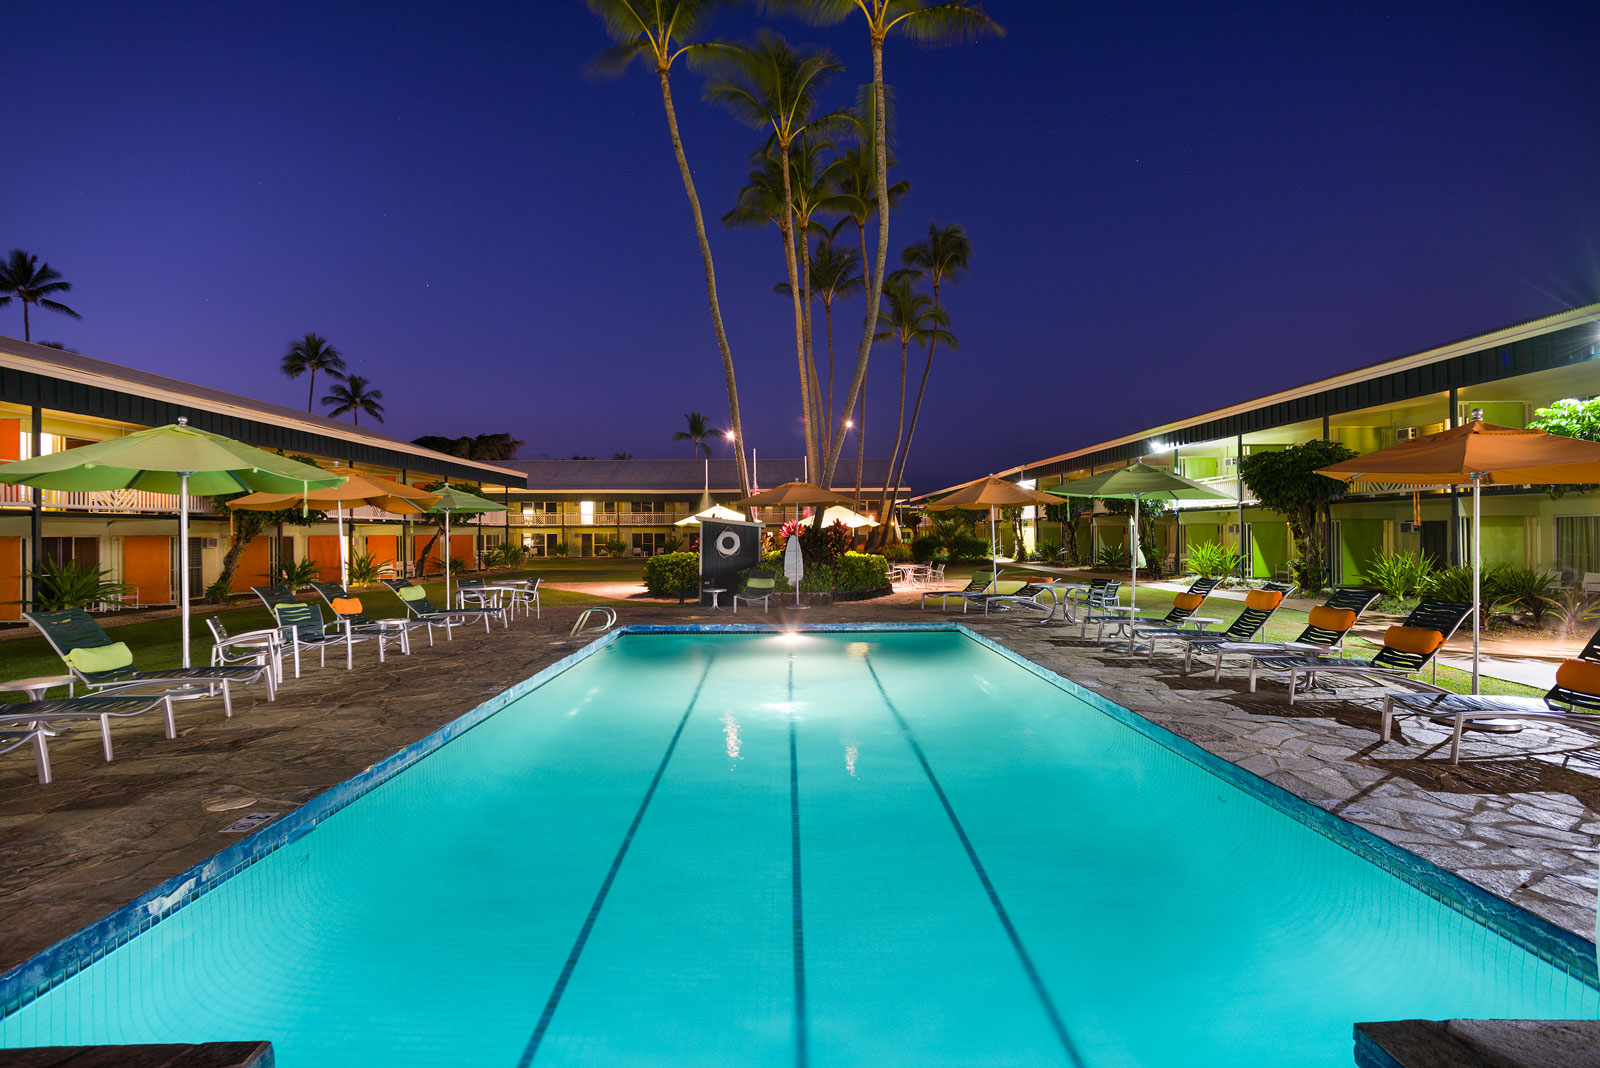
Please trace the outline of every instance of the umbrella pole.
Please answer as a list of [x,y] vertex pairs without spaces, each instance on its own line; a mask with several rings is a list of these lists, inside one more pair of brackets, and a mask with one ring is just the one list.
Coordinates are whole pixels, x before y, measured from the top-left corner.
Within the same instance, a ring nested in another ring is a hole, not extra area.
[[998,544],[996,524],[996,513],[995,506],[991,504],[991,558],[992,568],[991,589],[998,584]]
[[1473,480],[1473,504],[1472,515],[1473,537],[1473,633],[1472,656],[1472,694],[1477,695],[1481,692],[1480,663],[1481,608],[1482,604],[1481,583],[1481,538],[1480,503],[1481,477],[1474,473]]
[[178,500],[179,506],[180,569],[179,582],[179,594],[181,622],[181,666],[186,669],[191,666],[190,640],[189,525],[187,509],[188,481],[188,472],[179,472],[180,483]]
[[339,501],[337,507],[338,530],[340,547],[340,588],[348,588],[348,564],[346,532],[345,528],[343,502]]
[[444,525],[444,543],[442,553],[443,567],[445,611],[449,610],[451,605],[450,592],[450,513],[447,509],[444,513],[445,518]]
[[1138,537],[1138,528],[1140,497],[1135,494],[1133,501],[1132,525],[1130,535],[1132,578],[1130,593],[1130,605],[1136,612],[1137,589],[1140,547]]

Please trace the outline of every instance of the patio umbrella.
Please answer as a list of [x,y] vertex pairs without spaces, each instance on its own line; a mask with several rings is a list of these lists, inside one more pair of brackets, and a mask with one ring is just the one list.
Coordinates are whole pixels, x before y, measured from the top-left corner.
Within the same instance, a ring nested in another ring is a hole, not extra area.
[[742,507],[759,506],[794,506],[797,523],[799,519],[799,507],[803,505],[822,505],[847,504],[851,502],[851,498],[806,482],[787,482],[733,503]]
[[745,521],[746,517],[743,513],[718,505],[714,505],[684,519],[675,522],[675,526],[699,525],[702,520],[710,519],[730,521]]
[[445,516],[444,529],[444,547],[442,553],[444,580],[444,602],[447,609],[450,604],[450,518],[452,514],[478,514],[508,510],[508,506],[445,484],[437,492],[439,499],[425,510],[431,513],[441,513]]
[[345,479],[342,485],[313,491],[303,496],[257,492],[228,502],[229,508],[266,511],[276,511],[293,506],[298,500],[325,510],[330,507],[336,509],[340,546],[340,586],[348,585],[348,547],[345,535],[344,508],[368,505],[396,514],[421,513],[440,499],[438,495],[372,475],[362,475],[349,468],[323,468],[324,473]]
[[189,560],[187,495],[207,496],[244,491],[270,491],[299,499],[314,490],[338,485],[343,479],[311,466],[188,425],[181,416],[176,423],[0,466],[0,482],[71,491],[135,489],[178,496],[180,556],[179,585],[183,667],[190,667]]
[[1124,468],[1049,488],[1045,492],[1055,497],[1092,497],[1104,499],[1131,499],[1133,503],[1129,544],[1132,570],[1130,589],[1130,605],[1136,608],[1137,580],[1141,555],[1138,532],[1138,520],[1141,501],[1150,498],[1166,500],[1187,499],[1234,499],[1172,472],[1149,466],[1141,461]]
[[824,527],[830,526],[835,522],[841,522],[850,530],[876,527],[880,525],[877,521],[853,511],[848,507],[837,505],[828,507],[823,513],[821,521]]
[[1051,504],[1057,503],[1053,497],[991,475],[960,487],[946,496],[925,505],[929,510],[968,509],[987,507],[990,514],[993,576],[992,582],[998,579],[998,542],[995,526],[995,508],[1004,506]]
[[1480,693],[1481,569],[1481,489],[1483,485],[1524,484],[1556,485],[1600,482],[1600,444],[1529,429],[1510,428],[1483,423],[1481,411],[1474,410],[1466,425],[1408,441],[1317,470],[1321,475],[1347,482],[1363,479],[1384,483],[1423,486],[1472,486],[1473,648],[1473,694]]

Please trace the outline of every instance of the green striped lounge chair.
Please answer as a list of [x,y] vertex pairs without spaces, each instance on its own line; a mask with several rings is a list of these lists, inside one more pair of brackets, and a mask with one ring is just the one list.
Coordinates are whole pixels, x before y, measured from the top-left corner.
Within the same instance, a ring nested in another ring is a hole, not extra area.
[[[1013,592],[1005,593],[984,594],[974,598],[973,601],[981,601],[986,616],[993,611],[1002,612],[1018,609],[1043,611],[1046,618],[1053,616],[1055,605],[1054,595],[1049,583],[1028,583]],[[1052,598],[1048,604],[1039,599],[1048,595]]]
[[1383,711],[1381,741],[1390,742],[1395,719],[1407,716],[1424,716],[1451,722],[1453,727],[1451,763],[1459,763],[1463,729],[1476,721],[1486,719],[1520,719],[1562,724],[1593,732],[1600,729],[1600,631],[1597,631],[1576,658],[1564,661],[1557,669],[1555,683],[1543,697],[1529,697],[1440,693],[1412,693],[1391,695],[1386,698]]
[[919,609],[925,609],[930,597],[937,597],[942,611],[950,598],[962,599],[964,611],[966,599],[973,596],[982,594],[995,584],[988,578],[980,578],[974,575],[963,589],[943,591],[926,591],[921,595]]
[[[1192,583],[1188,590],[1175,596],[1173,607],[1162,617],[1132,617],[1110,612],[1085,617],[1085,622],[1097,622],[1096,642],[1104,641],[1106,627],[1125,627],[1137,638],[1142,631],[1168,631],[1181,629],[1185,621],[1195,614],[1221,580],[1209,578],[1199,578]],[[1133,644],[1130,640],[1130,653]]]
[[374,619],[365,614],[363,602],[338,583],[312,582],[312,587],[323,599],[335,616],[335,624],[353,633],[375,638],[378,642],[380,663],[385,662],[386,643],[392,639],[398,641],[403,654],[410,655],[409,632],[415,629],[426,628],[432,645],[432,631],[425,621],[411,618],[394,618]]
[[134,668],[132,652],[125,643],[112,641],[97,621],[80,608],[49,612],[28,612],[23,614],[42,634],[76,677],[92,692],[115,693],[126,690],[159,688],[171,696],[195,696],[180,692],[190,687],[204,687],[207,693],[221,695],[225,716],[232,716],[231,686],[265,680],[268,701],[276,699],[276,676],[270,664],[179,668],[144,671]]
[[176,738],[175,719],[170,694],[124,695],[95,694],[83,697],[37,701],[1,706],[6,712],[0,716],[0,754],[31,744],[34,751],[36,772],[40,784],[47,786],[53,779],[46,740],[84,720],[99,720],[104,758],[108,762],[114,759],[109,720],[139,715],[158,707],[164,709],[166,738]]
[[742,590],[734,594],[732,598],[733,614],[737,614],[738,606],[741,600],[748,604],[762,603],[764,613],[769,610],[775,588],[776,574],[773,570],[759,569],[750,571],[744,582]]
[[1220,683],[1224,659],[1229,656],[1248,656],[1253,661],[1262,657],[1292,654],[1324,654],[1341,650],[1346,637],[1363,612],[1379,597],[1381,591],[1359,587],[1341,587],[1334,590],[1323,604],[1311,608],[1307,627],[1294,640],[1284,643],[1266,643],[1228,640],[1224,635],[1206,635],[1198,637],[1190,644],[1189,654],[1200,652],[1203,656],[1215,652],[1214,681]]
[[[1087,638],[1087,626],[1091,615],[1103,614],[1110,608],[1120,603],[1120,592],[1121,580],[1092,579],[1086,589],[1080,588],[1069,593],[1066,609],[1066,622],[1080,624],[1080,638]],[[1074,607],[1084,609],[1083,619],[1075,619],[1071,614]]]
[[1223,632],[1214,634],[1178,629],[1167,631],[1141,631],[1150,646],[1146,661],[1152,661],[1159,643],[1182,643],[1185,658],[1184,671],[1189,671],[1194,646],[1203,640],[1212,643],[1220,639],[1225,642],[1248,642],[1257,636],[1294,588],[1294,583],[1265,583],[1262,588],[1247,592],[1244,608]]
[[453,640],[452,627],[473,624],[481,620],[487,633],[492,633],[491,619],[496,616],[504,617],[499,610],[469,609],[439,610],[427,597],[424,587],[405,579],[385,579],[381,582],[401,600],[412,617],[432,625],[444,627],[447,640]]
[[1304,678],[1306,690],[1316,686],[1319,676],[1353,676],[1381,684],[1398,682],[1439,692],[1438,688],[1415,677],[1425,668],[1432,664],[1436,673],[1436,655],[1465,619],[1472,614],[1472,605],[1425,597],[1401,624],[1387,628],[1381,649],[1369,660],[1298,654],[1260,657],[1252,660],[1249,689],[1255,692],[1258,668],[1289,673],[1289,704],[1293,705]]

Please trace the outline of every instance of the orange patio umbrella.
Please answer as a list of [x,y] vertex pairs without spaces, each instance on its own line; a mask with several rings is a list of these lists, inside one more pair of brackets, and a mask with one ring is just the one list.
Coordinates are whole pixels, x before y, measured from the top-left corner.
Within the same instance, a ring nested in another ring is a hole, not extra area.
[[1320,474],[1346,482],[1361,480],[1415,486],[1473,486],[1472,525],[1472,563],[1474,575],[1473,694],[1480,693],[1481,571],[1481,488],[1485,485],[1547,485],[1600,483],[1600,444],[1529,429],[1510,428],[1484,423],[1480,410],[1473,410],[1468,424],[1405,442],[1317,470]]
[[964,485],[941,498],[926,505],[929,510],[972,509],[987,507],[990,513],[993,575],[992,582],[998,578],[998,543],[995,527],[995,508],[1005,506],[1050,505],[1059,503],[1058,498],[991,475]]
[[797,523],[799,518],[799,507],[803,505],[830,505],[851,503],[851,498],[803,481],[784,483],[733,503],[741,507],[758,506],[795,506]]
[[396,514],[413,514],[423,512],[440,500],[440,495],[369,474],[359,474],[350,468],[322,468],[330,474],[343,477],[345,481],[340,485],[303,494],[254,493],[228,502],[229,508],[269,511],[291,508],[298,504],[336,510],[339,530],[340,558],[340,585],[348,585],[348,562],[344,523],[344,507],[368,505]]

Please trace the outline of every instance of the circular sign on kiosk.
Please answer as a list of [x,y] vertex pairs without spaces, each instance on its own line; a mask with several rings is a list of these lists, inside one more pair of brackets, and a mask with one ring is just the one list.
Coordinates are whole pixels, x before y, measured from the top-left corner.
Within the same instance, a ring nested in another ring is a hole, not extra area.
[[731,557],[738,553],[742,544],[742,540],[737,531],[725,529],[716,537],[714,545],[719,554],[725,557]]

